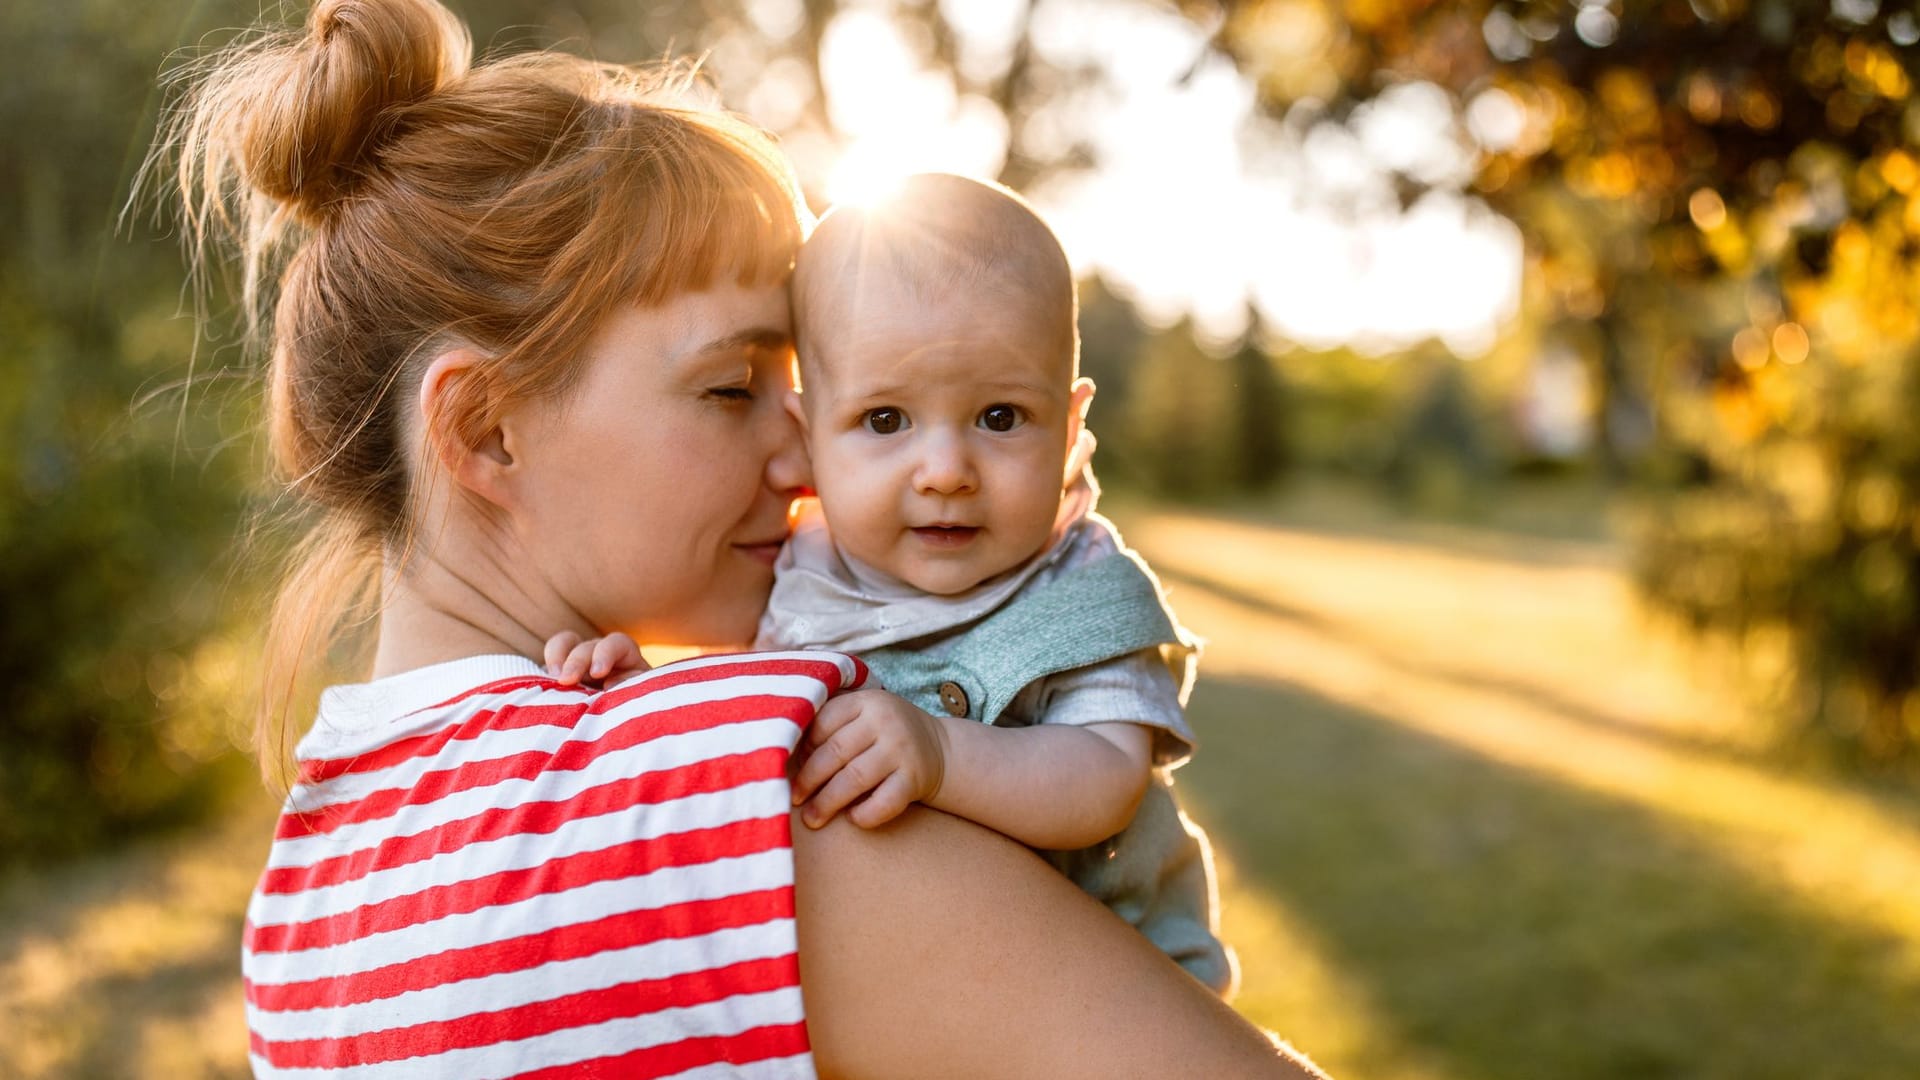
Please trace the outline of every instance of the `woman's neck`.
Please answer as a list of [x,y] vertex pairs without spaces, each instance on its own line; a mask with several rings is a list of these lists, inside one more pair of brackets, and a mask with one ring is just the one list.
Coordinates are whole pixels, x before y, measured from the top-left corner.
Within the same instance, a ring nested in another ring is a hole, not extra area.
[[516,590],[512,595],[499,595],[499,589],[512,589],[513,576],[503,567],[455,567],[446,560],[417,551],[403,570],[388,569],[383,584],[383,605],[371,677],[378,678],[438,663],[475,655],[510,654],[540,658],[546,637],[563,629],[579,629],[571,625],[576,619]]

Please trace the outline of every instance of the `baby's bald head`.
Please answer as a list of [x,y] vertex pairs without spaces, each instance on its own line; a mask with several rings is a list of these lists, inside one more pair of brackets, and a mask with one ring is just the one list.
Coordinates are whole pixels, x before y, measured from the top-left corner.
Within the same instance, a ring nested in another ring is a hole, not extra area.
[[878,205],[837,208],[826,216],[799,253],[793,277],[794,318],[803,382],[822,374],[817,365],[832,362],[834,335],[860,320],[863,297],[878,289],[910,296],[915,303],[937,306],[965,293],[1015,315],[1041,338],[1034,343],[1061,359],[1060,378],[1069,382],[1077,372],[1078,337],[1075,292],[1070,266],[1055,235],[1023,199],[1005,188],[949,174],[921,174],[908,178],[893,196]]

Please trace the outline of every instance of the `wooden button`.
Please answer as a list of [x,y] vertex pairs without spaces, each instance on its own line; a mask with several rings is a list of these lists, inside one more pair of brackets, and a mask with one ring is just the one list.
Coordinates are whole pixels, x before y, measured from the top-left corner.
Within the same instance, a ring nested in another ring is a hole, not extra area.
[[969,710],[969,701],[964,689],[954,682],[946,681],[939,685],[938,692],[942,707],[951,717],[967,717]]

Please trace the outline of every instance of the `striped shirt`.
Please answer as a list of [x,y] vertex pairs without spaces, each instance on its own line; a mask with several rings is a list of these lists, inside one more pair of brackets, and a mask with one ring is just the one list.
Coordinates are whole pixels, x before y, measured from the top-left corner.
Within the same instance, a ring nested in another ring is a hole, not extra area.
[[807,652],[705,657],[664,666],[601,693],[557,685],[524,657],[477,656],[325,693],[315,725],[298,747],[299,773],[249,909],[242,951],[253,1070],[262,1077],[813,1077],[796,957],[787,759],[801,732],[830,694],[861,684],[865,667],[841,653]]

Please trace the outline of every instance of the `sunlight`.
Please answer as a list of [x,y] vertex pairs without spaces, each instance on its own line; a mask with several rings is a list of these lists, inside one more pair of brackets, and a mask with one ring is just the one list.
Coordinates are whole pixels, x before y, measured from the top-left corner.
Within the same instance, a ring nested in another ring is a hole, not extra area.
[[[1358,111],[1351,127],[1325,120],[1296,131],[1257,119],[1253,86],[1225,58],[1204,56],[1205,36],[1186,19],[1147,6],[1076,3],[1047,4],[1035,14],[1034,45],[1051,63],[1105,67],[1116,80],[1102,101],[1066,96],[1030,119],[1019,134],[1026,153],[1052,154],[1080,137],[1099,161],[1094,168],[1068,170],[1025,192],[1059,234],[1078,275],[1100,274],[1156,325],[1192,317],[1197,335],[1212,347],[1231,347],[1257,319],[1281,337],[1315,349],[1349,345],[1369,353],[1391,352],[1436,337],[1461,357],[1484,354],[1519,308],[1520,241],[1517,229],[1475,199],[1451,192],[1473,160],[1466,127],[1455,130],[1445,93],[1428,83],[1408,83]],[[949,73],[930,68],[893,19],[871,7],[836,13],[823,36],[820,73],[840,147],[823,174],[830,203],[872,203],[913,173],[937,171],[997,180],[1010,151],[1008,123],[996,104],[958,89]],[[960,25],[961,38],[984,47],[1004,39],[1003,12],[982,9]],[[1439,191],[1403,210],[1391,185],[1396,168],[1438,185]],[[1498,100],[1481,107],[1478,126],[1499,126]]]
[[1007,121],[997,105],[975,94],[960,94],[950,74],[925,68],[894,22],[874,10],[851,10],[836,15],[826,29],[821,48],[821,72],[833,127],[845,141],[825,176],[825,193],[831,204],[868,203],[886,197],[906,176],[923,172],[949,172],[986,179],[994,178],[1005,163],[1009,140]]
[[870,206],[887,200],[897,193],[905,179],[917,171],[912,163],[894,147],[877,140],[855,143],[842,153],[826,184],[825,193],[831,206]]

